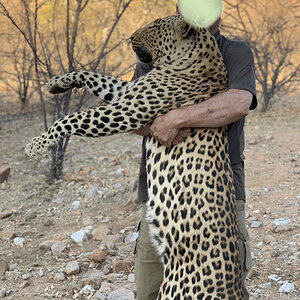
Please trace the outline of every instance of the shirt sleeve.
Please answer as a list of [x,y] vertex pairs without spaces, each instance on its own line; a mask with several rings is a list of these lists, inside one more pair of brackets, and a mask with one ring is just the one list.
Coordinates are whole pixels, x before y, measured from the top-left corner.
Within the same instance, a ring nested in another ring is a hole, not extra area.
[[251,92],[253,96],[251,105],[250,110],[256,109],[257,105],[256,89],[255,80],[255,75],[254,60],[252,52],[250,48],[246,43],[238,41],[234,41],[229,44],[224,58],[224,62],[226,66],[228,74],[228,89],[243,89]]
[[153,69],[153,65],[150,63],[142,63],[138,61],[136,65],[136,66],[132,80],[132,81],[135,80],[151,71]]

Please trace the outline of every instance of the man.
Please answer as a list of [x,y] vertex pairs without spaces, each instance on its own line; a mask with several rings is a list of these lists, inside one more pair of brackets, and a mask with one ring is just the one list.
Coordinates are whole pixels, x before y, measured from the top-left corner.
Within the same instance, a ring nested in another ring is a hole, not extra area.
[[[237,213],[239,234],[238,233],[239,249],[240,253],[239,257],[242,269],[242,279],[244,299],[249,299],[249,294],[244,284],[246,276],[252,265],[248,234],[245,224],[245,187],[243,155],[244,145],[244,121],[249,109],[254,109],[257,105],[253,56],[249,47],[244,42],[228,39],[221,35],[219,31],[220,18],[209,29],[216,39],[225,63],[228,74],[228,90],[209,99],[205,102],[184,107],[171,111],[164,115],[157,118],[150,127],[146,127],[135,132],[145,137],[150,134],[166,147],[182,142],[187,136],[191,128],[206,128],[219,127],[227,125],[229,141],[229,152],[233,173],[236,196]],[[139,181],[139,202],[143,207],[143,216],[139,226],[139,236],[136,247],[136,255],[135,274],[138,300],[155,300],[163,277],[163,267],[150,239],[148,223],[145,219],[145,203],[148,199],[146,174],[145,143],[144,139]],[[133,79],[140,77],[152,69],[152,65],[138,62]]]

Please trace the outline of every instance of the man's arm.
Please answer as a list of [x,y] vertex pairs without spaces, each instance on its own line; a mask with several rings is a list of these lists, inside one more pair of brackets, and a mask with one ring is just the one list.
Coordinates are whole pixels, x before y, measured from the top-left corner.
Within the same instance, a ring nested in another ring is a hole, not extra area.
[[162,144],[168,147],[172,144],[176,144],[184,140],[187,135],[190,128],[208,128],[224,126],[236,121],[247,115],[252,101],[253,96],[252,93],[246,90],[235,89],[231,89],[223,93],[216,95],[204,102],[197,104],[188,106],[173,110],[157,118],[151,126],[149,132],[145,127],[141,133],[145,136],[149,133],[155,138]]

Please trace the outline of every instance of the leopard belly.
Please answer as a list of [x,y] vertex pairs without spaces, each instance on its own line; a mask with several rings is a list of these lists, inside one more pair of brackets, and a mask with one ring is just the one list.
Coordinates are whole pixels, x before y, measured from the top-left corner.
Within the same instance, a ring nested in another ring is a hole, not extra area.
[[237,229],[234,192],[232,175],[227,148],[227,133],[225,128],[218,129],[194,129],[192,134],[182,145],[165,148],[151,137],[146,144],[148,189],[149,199],[147,203],[147,216],[150,226],[150,233],[154,244],[162,260],[164,268],[164,278],[160,288],[158,299],[211,299],[242,300],[240,276],[240,267],[238,257]]

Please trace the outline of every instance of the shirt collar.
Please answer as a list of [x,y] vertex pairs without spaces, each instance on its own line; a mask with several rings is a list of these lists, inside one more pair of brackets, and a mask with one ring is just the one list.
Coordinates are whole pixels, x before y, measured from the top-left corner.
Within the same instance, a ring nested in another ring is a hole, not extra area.
[[218,30],[214,35],[214,36],[218,42],[219,37],[220,39],[221,33],[220,35],[220,30]]

